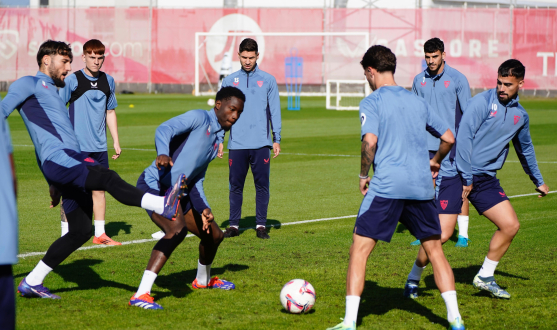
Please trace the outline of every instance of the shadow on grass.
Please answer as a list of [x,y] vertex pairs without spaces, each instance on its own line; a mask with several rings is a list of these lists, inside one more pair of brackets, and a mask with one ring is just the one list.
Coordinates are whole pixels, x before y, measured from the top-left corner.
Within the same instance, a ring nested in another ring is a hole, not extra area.
[[383,315],[394,309],[403,310],[426,317],[430,322],[447,326],[449,325],[446,319],[433,313],[432,310],[418,303],[416,300],[403,298],[403,285],[399,288],[390,288],[378,286],[376,282],[370,281],[366,281],[359,308],[358,325],[361,325],[361,319],[371,314],[376,315]]
[[[179,298],[183,298],[193,291],[190,284],[195,280],[197,273],[197,269],[192,269],[190,270],[186,270],[176,273],[165,275],[158,275],[156,282],[156,286],[169,290],[171,292],[158,292],[154,291],[153,293],[156,299],[160,299],[165,297],[172,296]],[[250,266],[235,264],[228,264],[222,267],[211,268],[211,277],[224,274],[226,272],[234,272],[246,270]]]
[[[253,216],[249,216],[251,217],[247,217],[240,219],[239,225],[240,229],[240,236],[245,231],[250,229],[254,229],[256,226],[256,218]],[[270,232],[272,228],[273,229],[280,229],[281,227],[281,222],[277,220],[271,219],[267,219],[267,223],[266,224],[267,228],[267,232]],[[227,228],[229,225],[229,220],[225,220],[220,226],[222,228]]]
[[122,221],[116,221],[112,222],[107,222],[105,225],[105,229],[106,235],[110,237],[118,235],[121,230],[123,230],[125,234],[130,234],[131,232],[132,225]]

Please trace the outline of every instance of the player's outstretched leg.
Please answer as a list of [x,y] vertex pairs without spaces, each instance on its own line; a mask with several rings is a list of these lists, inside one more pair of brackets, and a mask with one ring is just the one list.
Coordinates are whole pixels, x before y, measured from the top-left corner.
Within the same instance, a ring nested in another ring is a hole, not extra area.
[[[422,274],[429,262],[428,256],[425,251],[422,244],[420,248],[415,262],[410,273],[409,273],[403,292],[404,297],[414,299],[418,298],[418,289]],[[441,238],[442,245],[449,240],[453,233],[457,219],[457,215],[439,214],[442,233]]]
[[510,299],[510,294],[499,286],[495,281],[494,274],[495,269],[499,262],[506,252],[519,229],[520,225],[516,214],[512,206],[508,200],[506,200],[497,204],[482,214],[495,224],[498,228],[491,240],[488,253],[480,270],[473,280],[473,284],[476,288],[490,292],[494,297],[506,299]]
[[464,330],[465,328],[458,307],[457,297],[455,289],[455,282],[453,272],[443,252],[439,234],[422,240],[422,247],[427,254],[432,265],[435,282],[446,304],[447,310],[447,317],[451,330]]

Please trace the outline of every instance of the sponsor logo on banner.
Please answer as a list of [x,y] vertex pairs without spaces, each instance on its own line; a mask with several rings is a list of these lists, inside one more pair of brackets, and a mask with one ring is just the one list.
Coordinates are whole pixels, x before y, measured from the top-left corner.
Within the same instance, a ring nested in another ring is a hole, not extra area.
[[450,81],[444,81],[444,84],[445,88],[448,88],[450,84]]
[[239,82],[239,78],[237,77],[235,78],[234,79],[233,85],[235,86],[238,86]]
[[261,87],[262,87],[264,82],[262,81],[257,81],[258,86]]
[[520,116],[516,116],[515,114],[514,119],[514,125],[516,125],[519,121],[521,117]]
[[443,210],[445,210],[448,205],[448,200],[440,200],[440,204]]
[[17,51],[17,47],[19,42],[19,32],[15,30],[0,30],[0,57],[5,59],[9,59],[15,55]]
[[[258,44],[259,55],[258,64],[263,63],[265,52],[265,38],[259,34],[263,32],[255,20],[246,15],[236,13],[224,16],[215,22],[208,32],[213,33],[227,33],[231,32],[242,33],[242,36],[222,35],[207,37],[206,42],[206,56],[212,68],[216,73],[220,73],[222,61],[224,58],[224,53],[236,54],[239,47],[239,43],[247,37],[253,38]],[[239,60],[232,61],[232,72],[240,70],[241,66]]]

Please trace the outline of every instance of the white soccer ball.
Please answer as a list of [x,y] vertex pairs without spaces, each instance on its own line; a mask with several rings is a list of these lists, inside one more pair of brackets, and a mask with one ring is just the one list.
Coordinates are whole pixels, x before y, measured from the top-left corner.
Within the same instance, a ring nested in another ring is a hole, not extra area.
[[306,313],[312,308],[315,303],[316,295],[314,288],[310,283],[302,279],[294,279],[285,284],[282,289],[280,295],[280,299],[283,306],[288,312],[297,314],[300,313]]

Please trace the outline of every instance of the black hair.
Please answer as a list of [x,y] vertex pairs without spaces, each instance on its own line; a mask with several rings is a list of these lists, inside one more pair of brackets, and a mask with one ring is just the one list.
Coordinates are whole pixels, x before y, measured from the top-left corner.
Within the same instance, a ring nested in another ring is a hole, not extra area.
[[239,46],[239,53],[241,53],[244,51],[250,52],[254,51],[254,52],[258,53],[258,46],[257,42],[253,39],[249,38],[243,39]]
[[73,56],[72,51],[70,45],[64,42],[51,40],[49,39],[41,44],[37,53],[37,62],[40,68],[42,60],[45,55],[56,55],[69,56],[71,62],[73,60]]
[[245,102],[245,96],[243,92],[239,89],[235,87],[229,86],[227,87],[223,87],[217,92],[216,97],[216,101],[221,101],[228,100],[233,97],[235,97]]
[[434,53],[438,51],[442,53],[444,52],[444,42],[440,39],[436,37],[426,41],[424,44],[424,53]]
[[376,45],[369,48],[363,57],[360,63],[364,69],[364,70],[368,67],[372,67],[380,73],[388,71],[392,72],[394,75],[396,68],[396,57],[389,48],[381,45]]
[[514,59],[509,59],[504,62],[499,66],[498,71],[498,75],[502,77],[507,77],[511,76],[516,78],[520,80],[524,78],[525,76],[525,68],[523,64],[518,60]]

